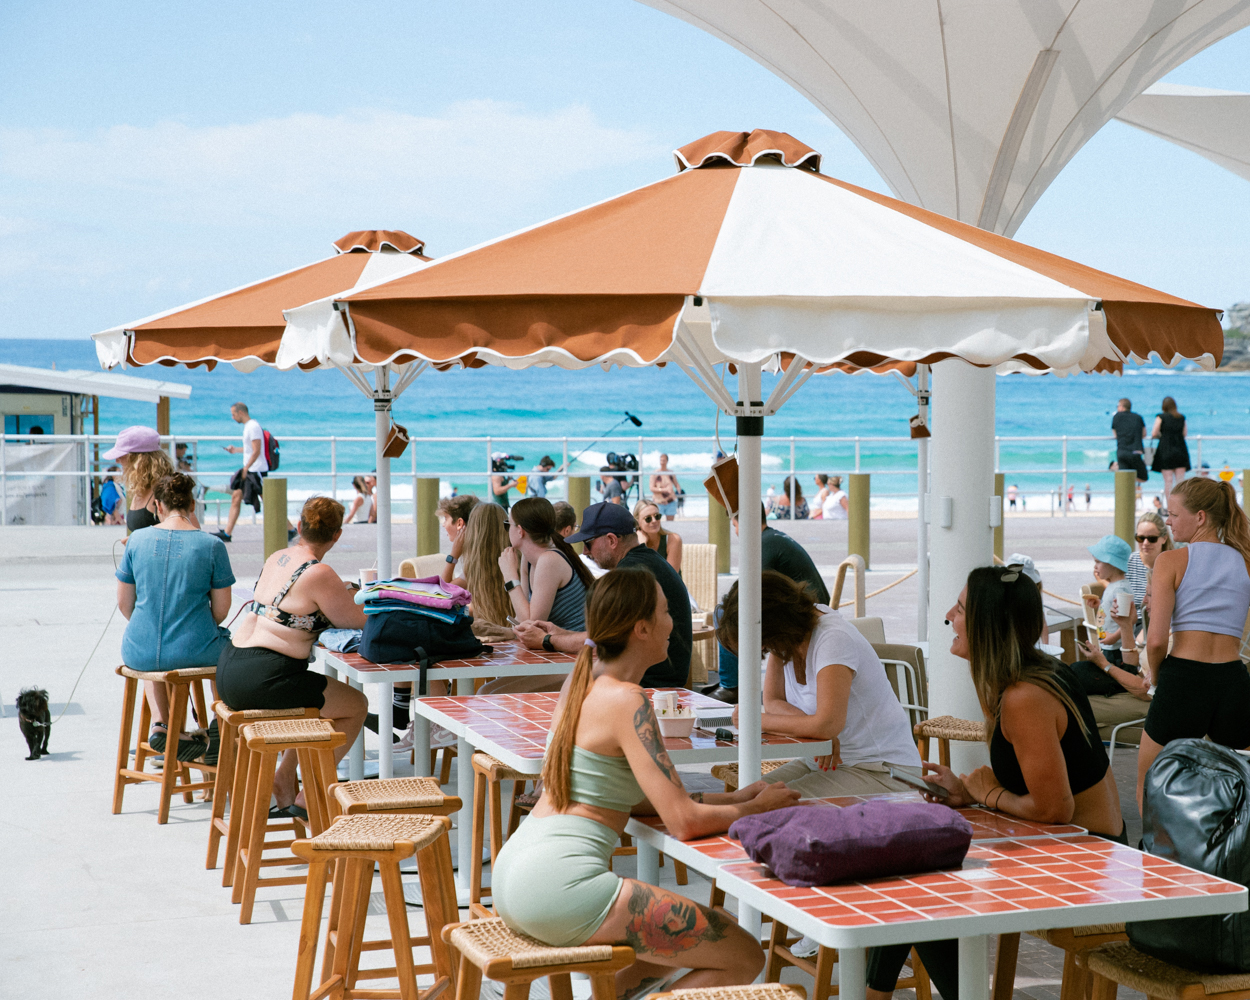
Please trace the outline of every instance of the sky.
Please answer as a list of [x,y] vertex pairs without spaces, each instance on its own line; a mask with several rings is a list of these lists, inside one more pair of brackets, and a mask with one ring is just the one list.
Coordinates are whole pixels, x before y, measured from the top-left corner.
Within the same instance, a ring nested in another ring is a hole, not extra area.
[[[0,337],[76,338],[327,256],[336,237],[357,229],[403,229],[425,240],[429,255],[440,256],[672,174],[671,150],[715,130],[786,130],[825,154],[824,172],[879,191],[887,189],[854,145],[802,96],[728,44],[633,0],[536,0],[500,2],[191,2],[7,0],[0,16]],[[1198,156],[1112,121],[1073,159],[1015,235],[1025,242],[1221,309],[1250,297],[1250,184]],[[1164,78],[1170,82],[1250,92],[1249,28],[1213,46]]]

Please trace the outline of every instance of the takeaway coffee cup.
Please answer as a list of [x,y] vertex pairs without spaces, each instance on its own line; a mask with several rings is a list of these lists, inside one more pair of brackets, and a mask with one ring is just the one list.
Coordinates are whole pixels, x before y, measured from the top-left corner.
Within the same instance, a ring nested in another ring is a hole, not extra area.
[[679,696],[677,692],[673,691],[661,691],[653,694],[653,709],[658,716],[665,711],[671,716],[676,714],[679,706]]
[[378,580],[378,570],[375,568],[359,570],[360,582],[362,589],[368,585]]

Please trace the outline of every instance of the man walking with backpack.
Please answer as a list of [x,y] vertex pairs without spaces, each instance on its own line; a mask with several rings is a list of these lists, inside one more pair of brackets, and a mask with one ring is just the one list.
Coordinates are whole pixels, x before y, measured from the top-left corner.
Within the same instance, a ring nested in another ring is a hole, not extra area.
[[[256,512],[260,510],[263,490],[262,479],[270,472],[266,435],[257,420],[251,417],[246,403],[238,402],[231,407],[231,416],[238,423],[243,425],[242,446],[223,446],[228,453],[244,455],[243,466],[233,474],[230,483],[232,493],[230,510],[226,529],[213,533],[226,542],[231,542],[233,532],[244,502],[250,504]],[[295,531],[288,523],[288,540],[294,537]]]

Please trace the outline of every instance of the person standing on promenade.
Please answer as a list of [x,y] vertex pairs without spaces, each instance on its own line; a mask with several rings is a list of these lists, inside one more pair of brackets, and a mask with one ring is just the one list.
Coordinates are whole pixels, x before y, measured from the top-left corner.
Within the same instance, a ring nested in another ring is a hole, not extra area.
[[155,484],[164,477],[173,474],[175,470],[167,452],[161,449],[159,435],[155,430],[142,426],[133,426],[124,429],[119,433],[114,447],[103,454],[103,459],[118,460],[122,468],[126,497],[125,521],[129,535],[141,529],[154,526],[159,523],[155,508],[154,491]]
[[[255,510],[260,511],[262,489],[262,478],[268,474],[269,467],[264,448],[264,433],[258,421],[250,417],[249,407],[244,402],[236,402],[231,408],[232,419],[243,426],[242,447],[230,445],[222,447],[230,454],[244,454],[243,466],[234,473],[230,482],[231,504],[226,529],[213,533],[226,542],[230,542],[243,503],[248,502]],[[288,530],[288,541],[294,536],[294,530]]]
[[526,496],[546,498],[547,483],[552,479],[556,477],[550,473],[555,467],[555,462],[550,456],[544,455],[527,478]]
[[[828,589],[810,556],[802,546],[790,536],[768,525],[762,509],[761,514],[761,557],[762,571],[775,571],[798,583],[807,585],[820,605],[828,605],[830,599]],[[736,704],[738,695],[738,658],[735,652],[722,643],[719,647],[718,662],[718,684],[704,688],[701,693],[730,704]],[[723,606],[716,609],[715,620],[718,626],[723,615]],[[740,530],[737,516],[733,520],[735,535]]]
[[1191,469],[1190,458],[1186,443],[1187,427],[1184,415],[1179,414],[1174,398],[1168,395],[1162,400],[1161,411],[1156,417],[1151,434],[1152,439],[1158,440],[1151,468],[1162,473],[1164,484],[1164,498],[1168,497],[1176,484],[1184,480],[1186,472]]
[[667,520],[671,521],[675,519],[678,508],[678,499],[681,489],[676,476],[668,470],[669,455],[661,453],[659,457],[659,470],[650,476],[650,488],[653,499],[660,512]]
[[510,507],[508,491],[519,486],[519,480],[515,478],[509,478],[508,473],[512,471],[512,467],[508,463],[512,456],[504,452],[494,452],[491,456],[492,474],[490,478],[490,499],[507,511]]
[[1150,622],[1147,635],[1147,655],[1156,686],[1138,756],[1137,800],[1140,808],[1145,774],[1162,748],[1175,739],[1209,737],[1212,741],[1238,750],[1250,746],[1250,676],[1238,654],[1250,604],[1250,526],[1230,483],[1192,477],[1176,485],[1169,500],[1168,525],[1176,542],[1187,543],[1185,548],[1159,553],[1150,583]]
[[[584,513],[581,530],[565,539],[569,543],[583,542],[587,553],[601,569],[610,570],[620,567],[642,567],[656,578],[672,611],[673,628],[667,643],[667,657],[648,668],[641,682],[643,687],[668,688],[685,686],[689,674],[693,637],[689,595],[680,577],[664,559],[640,539],[633,516],[624,506],[608,502],[588,506]],[[577,654],[584,643],[588,633],[561,630],[549,621],[521,622],[514,630],[518,638],[528,647]]]
[[828,492],[821,505],[822,511],[822,520],[847,520],[849,516],[849,499],[842,487],[842,477],[837,475],[830,477]]
[[1143,459],[1145,432],[1145,425],[1142,417],[1131,410],[1131,400],[1122,397],[1118,402],[1117,411],[1112,420],[1112,431],[1117,443],[1116,465],[1120,471],[1135,470],[1139,481],[1147,481],[1148,473]]

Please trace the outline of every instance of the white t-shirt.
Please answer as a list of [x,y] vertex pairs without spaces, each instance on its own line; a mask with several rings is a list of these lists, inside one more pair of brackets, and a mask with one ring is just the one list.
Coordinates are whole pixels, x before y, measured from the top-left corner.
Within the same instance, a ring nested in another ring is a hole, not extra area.
[[826,520],[833,519],[848,519],[848,511],[842,507],[841,502],[847,495],[844,491],[837,489],[826,498],[822,505],[822,518]]
[[[263,431],[258,421],[252,417],[245,424],[243,430],[243,458],[246,472],[269,472],[264,446]],[[251,453],[252,445],[255,441],[260,441],[260,448],[259,457],[250,466],[246,464]]]
[[784,665],[786,701],[808,714],[815,715],[817,708],[817,674],[822,668],[835,664],[844,665],[854,672],[848,699],[845,724],[839,738],[842,763],[848,766],[863,763],[882,763],[918,767],[920,760],[908,717],[892,688],[884,667],[870,644],[857,629],[837,612],[824,605],[816,605],[822,615],[809,641],[804,685],[798,684],[792,662]]

